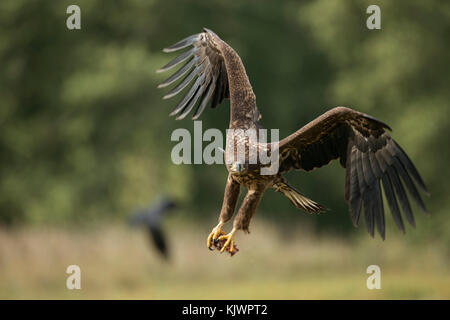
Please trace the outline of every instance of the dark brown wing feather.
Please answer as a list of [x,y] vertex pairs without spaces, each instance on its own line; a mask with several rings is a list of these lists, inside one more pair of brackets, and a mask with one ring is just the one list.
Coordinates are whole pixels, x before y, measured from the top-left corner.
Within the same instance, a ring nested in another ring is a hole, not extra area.
[[400,147],[387,133],[385,129],[390,129],[386,124],[368,115],[343,107],[338,107],[329,111],[305,126],[293,134],[280,141],[279,145],[280,157],[280,173],[293,169],[300,169],[309,171],[327,164],[334,159],[339,159],[342,166],[346,169],[345,198],[349,206],[350,214],[353,223],[357,227],[362,207],[364,208],[366,226],[369,232],[373,237],[375,224],[380,235],[385,239],[385,220],[382,193],[382,186],[391,212],[396,225],[404,232],[405,230],[398,203],[410,225],[415,226],[414,218],[405,188],[412,198],[423,211],[427,211],[418,191],[416,185],[427,194],[425,185],[416,168],[406,154]]
[[230,98],[227,72],[222,54],[216,47],[215,40],[216,34],[206,29],[204,32],[190,36],[163,50],[165,52],[172,52],[189,48],[156,72],[164,72],[184,63],[175,73],[159,85],[158,88],[162,88],[173,84],[184,76],[185,77],[162,98],[167,99],[172,97],[183,91],[185,88],[189,88],[170,115],[177,115],[176,120],[184,119],[196,106],[192,119],[196,120],[204,110],[210,100],[211,102],[211,108],[214,108],[226,98]]

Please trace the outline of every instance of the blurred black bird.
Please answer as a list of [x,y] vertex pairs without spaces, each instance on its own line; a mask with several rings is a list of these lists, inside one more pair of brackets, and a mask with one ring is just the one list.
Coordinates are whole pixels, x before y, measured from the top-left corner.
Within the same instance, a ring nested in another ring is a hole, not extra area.
[[166,197],[156,203],[156,205],[152,203],[148,207],[144,209],[138,210],[132,214],[128,223],[132,226],[144,226],[148,232],[150,243],[151,241],[166,260],[169,256],[169,252],[166,237],[161,227],[162,219],[165,213],[177,207],[176,203],[172,200]]

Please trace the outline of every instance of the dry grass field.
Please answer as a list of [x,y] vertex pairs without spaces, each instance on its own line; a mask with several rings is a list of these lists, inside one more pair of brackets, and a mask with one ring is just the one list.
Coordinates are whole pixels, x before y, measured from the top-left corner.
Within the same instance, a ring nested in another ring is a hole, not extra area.
[[[178,225],[169,225],[170,244],[172,249],[170,262],[163,262],[153,249],[148,246],[146,233],[119,225],[93,226],[87,229],[39,228],[27,228],[11,230],[0,229],[0,298],[7,299],[345,299],[419,299],[450,298],[450,280],[449,259],[444,248],[435,243],[413,244],[400,234],[391,232],[386,241],[370,238],[359,229],[356,239],[347,240],[337,237],[313,235],[305,230],[297,229],[288,237],[266,223],[259,221],[254,223],[250,237],[239,233],[236,241],[241,251],[232,258],[206,249],[205,240],[210,226]],[[366,286],[366,267],[372,264],[380,265],[381,271],[381,290],[368,290]],[[81,290],[67,290],[66,285],[66,267],[73,264],[79,265],[81,269]]]

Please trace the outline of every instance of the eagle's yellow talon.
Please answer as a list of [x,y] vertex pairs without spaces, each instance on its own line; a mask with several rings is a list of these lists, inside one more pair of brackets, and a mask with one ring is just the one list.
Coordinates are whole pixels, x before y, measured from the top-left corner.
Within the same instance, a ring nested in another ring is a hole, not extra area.
[[222,254],[229,246],[229,252],[231,253],[233,252],[234,244],[234,234],[236,231],[236,229],[234,227],[231,232],[229,234],[220,236],[218,239],[219,241],[224,240],[226,240],[220,251]]
[[[213,246],[215,245],[214,242],[216,242],[221,234],[225,234],[224,233],[221,229],[224,223],[223,222],[219,222],[219,224],[215,227],[213,229],[207,239],[207,245],[208,249],[213,250],[214,250]],[[213,243],[210,242],[214,241],[213,242]]]

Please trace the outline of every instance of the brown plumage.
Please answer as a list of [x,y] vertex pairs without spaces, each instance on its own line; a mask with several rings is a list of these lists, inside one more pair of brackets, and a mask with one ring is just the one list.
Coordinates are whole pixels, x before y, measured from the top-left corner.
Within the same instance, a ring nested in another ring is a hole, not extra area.
[[[418,206],[426,213],[426,209],[416,186],[426,193],[426,187],[417,170],[406,154],[385,130],[391,130],[387,125],[373,117],[345,107],[335,107],[276,144],[252,142],[240,133],[235,133],[226,146],[226,154],[236,155],[235,146],[240,144],[245,146],[245,158],[226,165],[229,172],[218,226],[213,231],[208,239],[209,246],[211,241],[217,242],[223,224],[230,220],[234,212],[242,184],[249,189],[236,216],[230,236],[232,241],[235,230],[243,230],[248,232],[250,221],[254,214],[261,198],[267,188],[273,188],[287,197],[294,205],[311,213],[318,213],[324,210],[323,206],[307,198],[288,184],[282,174],[292,169],[310,171],[325,165],[334,159],[338,159],[342,167],[346,168],[345,189],[345,198],[349,206],[352,221],[356,227],[363,207],[367,230],[373,237],[375,225],[383,240],[385,236],[385,222],[382,193],[382,188],[396,224],[404,232],[404,227],[400,207],[409,223],[414,226],[414,219],[404,185]],[[193,82],[191,87],[170,115],[177,115],[177,119],[183,119],[197,106],[193,114],[193,119],[197,119],[209,102],[213,109],[226,98],[230,98],[230,129],[259,129],[261,116],[256,105],[256,99],[241,59],[233,49],[210,30],[204,28],[204,32],[191,36],[164,50],[170,52],[186,48],[187,50],[160,70],[165,71],[183,61],[187,61],[175,74],[158,86],[165,87],[187,74],[184,79],[163,98],[172,97]],[[249,151],[262,149],[279,153],[279,171],[272,175],[261,175],[260,170],[264,165],[260,163],[249,163]]]

